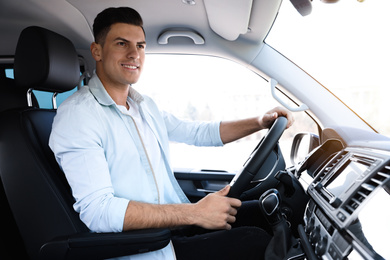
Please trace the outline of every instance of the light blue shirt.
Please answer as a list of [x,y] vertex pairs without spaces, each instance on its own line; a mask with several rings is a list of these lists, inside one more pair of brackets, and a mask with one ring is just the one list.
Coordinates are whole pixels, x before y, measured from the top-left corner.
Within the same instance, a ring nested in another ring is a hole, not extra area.
[[[157,140],[164,163],[165,169],[153,169],[150,164],[147,153],[135,123],[131,116],[122,113],[108,94],[97,76],[93,75],[87,86],[83,87],[61,104],[54,119],[52,132],[50,137],[49,144],[72,189],[75,200],[74,208],[80,215],[81,220],[94,232],[121,232],[128,202],[132,200],[149,203],[160,203],[159,185],[165,185],[170,188],[175,195],[172,199],[165,198],[163,203],[187,203],[188,200],[175,179],[170,164],[169,141],[181,142],[198,146],[223,146],[219,132],[219,122],[193,122],[181,120],[168,113],[160,111],[154,102],[149,97],[140,95],[131,86],[128,99],[138,104],[140,114],[152,131]],[[156,174],[164,176],[165,184],[156,183]]]

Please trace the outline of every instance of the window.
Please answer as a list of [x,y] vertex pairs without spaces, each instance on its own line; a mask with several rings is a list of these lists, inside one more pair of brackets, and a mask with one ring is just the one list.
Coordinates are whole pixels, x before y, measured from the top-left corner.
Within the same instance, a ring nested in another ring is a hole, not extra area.
[[[161,109],[165,110],[183,119],[196,120],[233,120],[262,115],[269,110],[280,105],[272,97],[268,82],[258,75],[242,66],[230,61],[214,57],[178,55],[155,55],[149,54],[146,59],[144,71],[138,83],[133,86],[139,92],[152,97]],[[171,143],[172,166],[176,168],[185,168],[223,170],[234,172],[240,169],[265,132],[265,130],[221,147],[194,147],[183,144]],[[298,132],[316,132],[316,125],[304,112],[294,113],[296,121],[293,127],[285,132],[280,143],[287,165],[290,165],[289,155],[293,136]]]
[[[52,97],[53,93],[43,91],[33,90],[33,92],[37,99],[40,108],[47,108],[49,109],[53,107],[52,104]],[[63,101],[77,90],[76,86],[73,90],[67,92],[61,93],[57,95],[57,106],[59,106]],[[13,69],[6,69],[5,72],[7,78],[14,78],[14,73]]]
[[301,67],[327,88],[380,133],[390,137],[390,125],[388,121],[388,98],[390,94],[390,83],[388,77],[390,58],[390,39],[388,31],[390,20],[388,13],[390,6],[390,1],[386,0],[364,1],[350,1],[346,0],[333,4],[325,4],[321,1],[312,1],[313,9],[310,15],[303,17],[298,13],[289,1],[284,1],[271,31],[266,40],[267,43]]

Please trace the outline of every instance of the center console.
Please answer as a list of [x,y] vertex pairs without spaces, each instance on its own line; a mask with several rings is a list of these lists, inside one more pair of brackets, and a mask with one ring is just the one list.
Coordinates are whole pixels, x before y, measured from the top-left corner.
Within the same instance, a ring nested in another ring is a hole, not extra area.
[[389,239],[385,236],[390,230],[390,154],[380,151],[355,148],[347,148],[338,153],[327,163],[316,172],[313,180],[307,189],[310,199],[305,212],[303,233],[301,238],[305,241],[314,258],[323,259],[390,259],[390,249],[386,242]]

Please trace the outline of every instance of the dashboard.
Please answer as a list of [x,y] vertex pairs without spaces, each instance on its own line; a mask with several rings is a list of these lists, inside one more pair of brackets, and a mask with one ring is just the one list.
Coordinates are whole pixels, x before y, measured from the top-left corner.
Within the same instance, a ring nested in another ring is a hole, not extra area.
[[300,181],[305,188],[310,198],[304,214],[304,225],[298,230],[305,250],[310,259],[390,259],[390,248],[387,241],[387,235],[390,231],[390,152],[381,150],[355,147],[350,147],[336,151],[341,146],[335,141],[329,141],[323,145],[337,148],[331,149],[324,149],[331,152],[324,152],[323,147],[313,152],[304,163],[305,167],[299,172]]

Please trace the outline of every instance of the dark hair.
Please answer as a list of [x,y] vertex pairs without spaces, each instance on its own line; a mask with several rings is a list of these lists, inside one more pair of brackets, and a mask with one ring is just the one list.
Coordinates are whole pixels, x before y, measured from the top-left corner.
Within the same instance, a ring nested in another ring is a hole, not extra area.
[[143,29],[143,21],[139,13],[135,10],[129,7],[119,7],[117,8],[111,7],[104,10],[97,15],[94,21],[93,28],[93,32],[96,43],[103,45],[106,37],[112,25],[116,23],[124,23],[139,26]]

